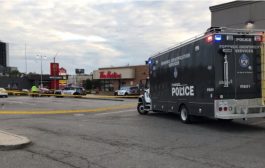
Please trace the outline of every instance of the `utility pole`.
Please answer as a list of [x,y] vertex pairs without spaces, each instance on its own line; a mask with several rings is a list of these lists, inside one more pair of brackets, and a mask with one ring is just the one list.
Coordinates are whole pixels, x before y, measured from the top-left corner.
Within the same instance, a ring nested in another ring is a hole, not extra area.
[[41,88],[43,88],[42,75],[43,75],[42,62],[42,56],[40,56],[41,58]]
[[[54,94],[56,89],[56,85],[55,72],[55,68],[53,67],[52,66],[54,78]],[[56,56],[54,56],[54,65],[53,65],[54,67],[56,62],[55,61]]]

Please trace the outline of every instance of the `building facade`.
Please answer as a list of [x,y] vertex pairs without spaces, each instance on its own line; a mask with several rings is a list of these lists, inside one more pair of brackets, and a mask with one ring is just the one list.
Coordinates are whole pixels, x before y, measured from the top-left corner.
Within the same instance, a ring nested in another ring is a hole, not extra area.
[[8,44],[0,41],[0,66],[6,67],[9,66],[9,61],[8,56],[9,58],[9,53]]
[[210,7],[211,15],[211,26],[214,27],[226,27],[233,28],[246,29],[244,28],[251,29],[265,29],[265,11],[264,13],[265,5],[265,1],[235,1],[231,2]]
[[97,70],[93,71],[93,79],[96,80],[100,80],[100,88],[98,88],[102,91],[114,91],[122,87],[123,86],[136,86],[140,88],[143,88],[146,84],[147,79],[149,75],[148,65],[138,65],[136,66],[116,67],[100,68]]
[[68,75],[67,85],[81,86],[79,87],[84,86],[82,85],[86,82],[85,81],[89,79],[90,80],[94,79],[93,78],[93,75],[91,74],[92,75],[86,74],[82,74],[78,75]]

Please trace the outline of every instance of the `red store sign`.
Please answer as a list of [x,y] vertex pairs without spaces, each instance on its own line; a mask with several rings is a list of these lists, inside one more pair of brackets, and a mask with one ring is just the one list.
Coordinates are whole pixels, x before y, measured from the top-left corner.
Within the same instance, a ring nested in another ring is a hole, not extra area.
[[109,71],[107,73],[103,71],[101,72],[100,73],[100,79],[119,79],[123,76],[122,75],[115,72],[111,73],[113,72]]

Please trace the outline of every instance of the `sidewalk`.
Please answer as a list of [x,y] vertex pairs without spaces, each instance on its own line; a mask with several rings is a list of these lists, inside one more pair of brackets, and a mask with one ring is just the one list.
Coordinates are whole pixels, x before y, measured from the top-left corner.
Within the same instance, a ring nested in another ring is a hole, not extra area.
[[23,147],[31,143],[31,142],[28,138],[21,136],[10,133],[0,130],[0,150],[7,150],[18,149]]

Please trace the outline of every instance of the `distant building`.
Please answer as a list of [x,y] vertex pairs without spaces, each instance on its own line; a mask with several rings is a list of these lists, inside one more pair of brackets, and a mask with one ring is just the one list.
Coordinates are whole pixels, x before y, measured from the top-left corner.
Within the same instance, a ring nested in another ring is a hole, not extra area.
[[68,75],[68,78],[67,85],[82,86],[83,86],[84,82],[88,79],[92,80],[93,78],[91,73],[91,75],[87,74],[81,74],[79,75]]
[[9,66],[9,49],[8,44],[0,41],[0,66],[6,67]]
[[100,69],[93,71],[93,79],[97,79],[100,80],[100,88],[98,88],[102,91],[113,91],[118,89],[123,86],[137,86],[141,88],[145,86],[146,82],[147,77],[148,79],[149,74],[148,65],[139,65],[135,66],[117,67],[98,68]]
[[211,14],[211,26],[214,27],[222,27],[237,28],[242,29],[246,28],[257,29],[265,29],[265,11],[264,13],[265,5],[265,1],[235,1],[231,2],[209,7],[210,8]]

